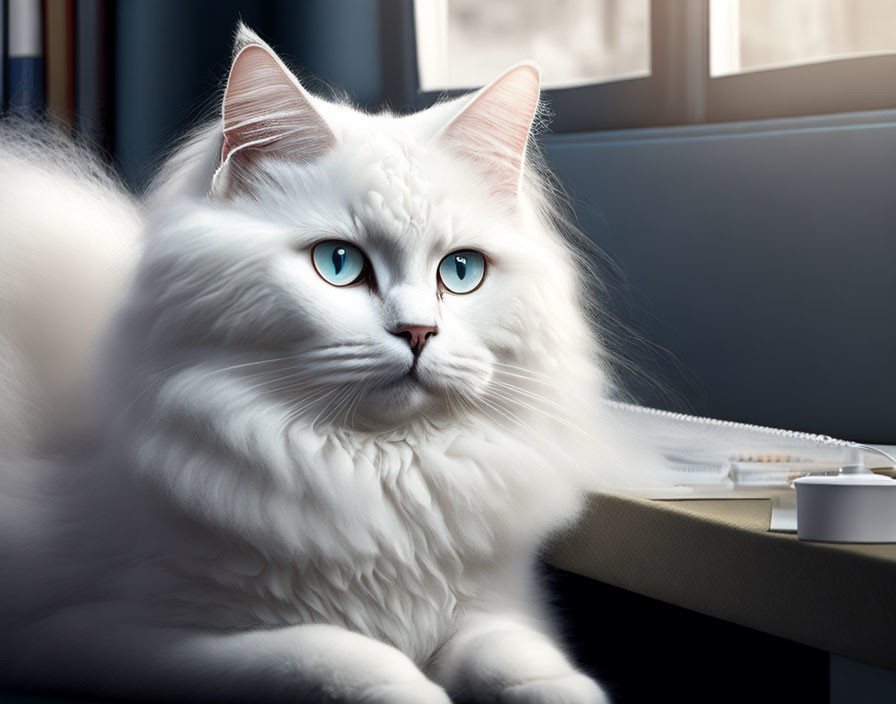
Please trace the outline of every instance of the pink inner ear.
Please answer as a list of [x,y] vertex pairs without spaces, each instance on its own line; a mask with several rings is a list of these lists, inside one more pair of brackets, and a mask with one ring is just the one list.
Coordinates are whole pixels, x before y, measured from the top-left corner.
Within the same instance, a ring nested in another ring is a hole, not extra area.
[[301,161],[311,160],[329,149],[335,142],[332,132],[312,105],[310,99],[295,79],[272,52],[264,46],[254,44],[245,47],[237,56],[232,67],[223,103],[223,122],[222,163],[248,149],[254,152],[262,151],[286,159]]
[[495,183],[497,192],[508,195],[517,195],[531,126],[538,105],[540,81],[538,69],[532,64],[522,64],[510,70],[478,94],[472,101],[443,131],[442,138],[463,156],[476,161]]

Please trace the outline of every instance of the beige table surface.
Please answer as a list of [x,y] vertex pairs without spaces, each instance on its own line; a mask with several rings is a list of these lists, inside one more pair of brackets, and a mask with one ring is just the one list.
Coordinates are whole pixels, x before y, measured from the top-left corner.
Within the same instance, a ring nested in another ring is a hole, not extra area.
[[795,534],[768,533],[772,501],[767,498],[655,500],[609,494],[592,494],[583,518],[553,545],[547,559],[554,566],[647,596],[880,667],[896,669],[896,544],[827,544],[799,541]]

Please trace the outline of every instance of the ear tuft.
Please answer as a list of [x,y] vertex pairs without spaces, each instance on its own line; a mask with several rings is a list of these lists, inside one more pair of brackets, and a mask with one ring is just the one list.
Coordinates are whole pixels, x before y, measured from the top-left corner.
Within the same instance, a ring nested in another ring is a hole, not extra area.
[[241,21],[239,21],[237,27],[234,40],[233,53],[234,57],[239,54],[241,50],[248,46],[253,44],[261,46],[266,46],[265,42],[254,31]]
[[493,82],[476,93],[466,106],[440,133],[440,139],[461,155],[474,161],[493,179],[497,194],[515,197],[518,193],[528,141],[538,106],[540,93],[540,70],[534,63],[526,62],[514,66]]
[[227,191],[250,179],[260,157],[269,157],[303,163],[316,159],[336,144],[334,135],[313,105],[311,98],[272,50],[244,25],[240,25],[236,37],[237,54],[232,65],[222,107],[223,132],[222,163],[214,180],[227,181]]

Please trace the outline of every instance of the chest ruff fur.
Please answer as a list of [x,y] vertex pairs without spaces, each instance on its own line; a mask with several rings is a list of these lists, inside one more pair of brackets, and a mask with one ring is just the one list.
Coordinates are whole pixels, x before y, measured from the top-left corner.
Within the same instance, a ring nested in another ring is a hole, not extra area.
[[391,437],[342,432],[294,436],[291,456],[303,458],[296,468],[298,485],[277,491],[257,481],[232,490],[240,495],[225,503],[216,497],[215,505],[230,504],[231,510],[214,521],[227,527],[230,539],[209,538],[208,530],[170,565],[179,583],[165,594],[164,619],[229,628],[275,627],[307,623],[332,623],[394,645],[419,662],[426,661],[450,633],[467,602],[494,587],[495,574],[516,562],[527,562],[545,533],[576,515],[577,496],[542,454],[503,432],[484,428]]

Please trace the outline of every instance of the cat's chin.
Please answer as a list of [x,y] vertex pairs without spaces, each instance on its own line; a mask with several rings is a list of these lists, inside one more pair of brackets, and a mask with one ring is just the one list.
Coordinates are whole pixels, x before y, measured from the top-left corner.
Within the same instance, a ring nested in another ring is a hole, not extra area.
[[451,405],[447,402],[445,390],[428,379],[424,380],[415,370],[411,370],[406,374],[368,391],[362,408],[359,408],[355,425],[369,429],[395,428],[424,418],[434,421],[442,420],[450,416],[452,412]]
[[379,403],[371,403],[371,409],[384,416],[396,418],[418,414],[421,410],[430,409],[437,404],[438,396],[430,386],[422,381],[416,371],[413,369],[401,377],[382,386],[374,396]]

